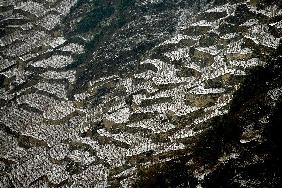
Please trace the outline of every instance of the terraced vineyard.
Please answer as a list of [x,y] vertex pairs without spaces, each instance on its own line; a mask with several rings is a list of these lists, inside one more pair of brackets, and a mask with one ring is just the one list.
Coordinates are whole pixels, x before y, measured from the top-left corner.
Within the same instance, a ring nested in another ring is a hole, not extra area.
[[[251,71],[260,67],[266,67],[278,50],[282,33],[282,11],[276,4],[258,8],[253,1],[240,1],[229,3],[148,0],[124,1],[129,3],[122,6],[112,1],[102,1],[101,9],[98,1],[55,0],[35,1],[8,0],[0,2],[0,127],[0,187],[138,187],[137,183],[144,172],[155,166],[177,160],[184,156],[189,159],[186,164],[191,170],[190,176],[195,179],[178,187],[205,187],[205,182],[212,173],[229,160],[240,158],[241,153],[237,150],[224,152],[216,160],[216,165],[198,164],[194,154],[197,144],[201,138],[214,128],[213,123],[215,118],[228,114],[234,95],[240,88]],[[253,128],[247,127],[240,137],[240,145],[255,141],[260,142],[259,133],[246,133]],[[281,95],[281,85],[268,92],[267,97],[275,103]],[[242,180],[237,182],[240,187],[260,186],[259,181],[253,184]]]

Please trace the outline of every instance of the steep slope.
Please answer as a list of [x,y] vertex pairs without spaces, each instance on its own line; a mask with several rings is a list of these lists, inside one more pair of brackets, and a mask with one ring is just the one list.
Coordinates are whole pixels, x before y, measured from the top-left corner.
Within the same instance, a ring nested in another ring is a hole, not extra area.
[[[254,148],[247,143],[261,139],[251,120],[261,116],[247,117],[246,122],[237,120],[231,121],[237,109],[249,99],[255,100],[257,93],[269,92],[266,97],[274,97],[276,102],[281,95],[280,85],[269,87],[258,85],[266,88],[265,92],[259,90],[254,94],[242,94],[245,101],[240,101],[240,88],[254,68],[267,66],[278,54],[281,35],[281,21],[282,11],[276,4],[258,6],[256,1],[240,1],[226,2],[145,0],[95,1],[48,0],[43,3],[39,1],[6,1],[1,4],[0,75],[0,103],[1,143],[0,162],[1,172],[0,187],[132,187],[181,186],[186,187],[207,186],[214,185],[218,187],[232,184],[217,181],[228,168],[236,169],[237,162],[246,169],[243,163],[251,161],[256,155],[246,158],[243,149],[247,153]],[[261,187],[262,183],[243,183],[251,179],[242,172],[236,186]],[[163,176],[154,176],[165,168],[174,170],[175,176],[168,173]],[[246,117],[252,105],[244,110],[239,110],[239,116]],[[238,180],[232,174],[227,176],[227,181]],[[265,112],[275,114],[275,105]],[[156,180],[150,176],[161,177],[161,182],[150,182]],[[269,75],[270,82],[277,77],[276,72],[273,77]],[[273,62],[272,68],[279,63],[279,59]],[[257,154],[257,160],[265,160]],[[178,169],[186,165],[184,172]],[[267,179],[265,186],[272,183]],[[230,125],[230,129],[225,127],[225,123]],[[224,146],[216,145],[222,141]]]

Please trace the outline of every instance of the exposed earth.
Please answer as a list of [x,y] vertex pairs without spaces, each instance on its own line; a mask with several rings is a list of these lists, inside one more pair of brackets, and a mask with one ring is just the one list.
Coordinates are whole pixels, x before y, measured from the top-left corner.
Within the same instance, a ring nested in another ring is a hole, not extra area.
[[281,188],[281,181],[282,69],[282,1],[250,0],[83,0],[0,0],[0,188],[23,188],[60,187],[64,188],[93,187],[174,187],[209,188],[232,187]]

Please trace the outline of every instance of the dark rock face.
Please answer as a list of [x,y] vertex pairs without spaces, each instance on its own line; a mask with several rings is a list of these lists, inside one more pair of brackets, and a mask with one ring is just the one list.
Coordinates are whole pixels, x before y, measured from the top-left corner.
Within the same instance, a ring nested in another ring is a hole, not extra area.
[[[193,169],[199,165],[212,170],[202,181],[202,187],[281,187],[281,148],[282,140],[280,135],[281,129],[281,115],[282,111],[281,100],[281,95],[277,95],[277,91],[281,92],[282,67],[280,63],[282,62],[281,49],[278,48],[277,53],[273,54],[276,58],[265,67],[253,70],[245,80],[242,87],[235,94],[228,114],[213,119],[210,123],[211,129],[207,131],[199,137],[197,142],[193,149],[193,156],[180,155],[175,161],[170,161],[162,165],[153,166],[145,171],[140,171],[140,178],[137,187],[195,187],[195,180],[193,175]],[[237,158],[231,158],[223,163],[219,158],[223,155],[231,155],[235,152]],[[188,162],[195,159],[196,163]]]
[[0,187],[72,187],[251,187],[281,187],[281,134],[282,52],[281,1],[253,0],[249,1],[207,0],[190,1],[180,0],[64,0],[29,1],[11,0],[0,3],[0,181]]

